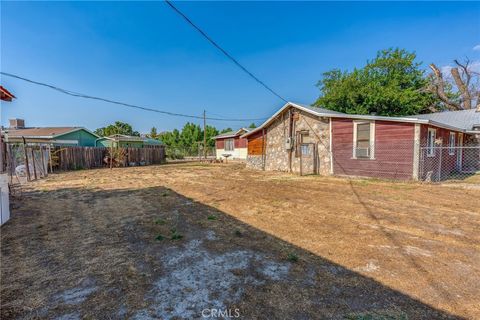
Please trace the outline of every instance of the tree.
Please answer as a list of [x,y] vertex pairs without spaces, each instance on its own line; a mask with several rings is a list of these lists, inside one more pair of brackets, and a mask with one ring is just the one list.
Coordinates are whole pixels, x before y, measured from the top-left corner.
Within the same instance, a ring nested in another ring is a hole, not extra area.
[[100,136],[108,136],[116,134],[128,135],[133,136],[140,136],[139,132],[133,130],[131,125],[120,121],[117,121],[113,124],[109,125],[106,127],[99,128],[95,130],[95,133]]
[[148,135],[149,138],[153,139],[157,139],[158,137],[157,131],[156,127],[152,127],[149,134]]
[[437,102],[433,94],[427,90],[429,81],[420,67],[421,63],[415,61],[416,55],[403,49],[397,49],[380,50],[372,61],[367,61],[366,66],[360,69],[355,69],[351,72],[335,69],[325,72],[317,85],[321,92],[320,97],[314,102],[314,106],[351,114],[372,114],[392,116],[410,115],[429,111],[430,107]]
[[184,147],[190,148],[195,154],[198,150],[198,144],[197,142],[203,141],[203,133],[199,125],[197,125],[193,123],[187,122],[182,129],[180,136],[180,145]]
[[205,132],[206,130],[207,147],[213,148],[214,146],[215,148],[215,140],[211,138],[219,134],[219,132],[215,127],[207,125]]
[[227,128],[223,129],[220,131],[220,135],[221,134],[233,131],[233,129],[229,127]]
[[248,128],[253,129],[255,129],[257,127],[255,123],[253,121],[249,126]]
[[[458,60],[454,60],[455,67],[450,68],[450,73],[451,77],[444,78],[442,71],[433,63],[429,64],[432,71],[431,78],[430,89],[443,103],[445,109],[452,110],[470,109],[474,107],[480,112],[480,74],[472,70],[472,66],[468,57],[465,62],[461,62]],[[456,89],[457,93],[452,93],[452,88]]]

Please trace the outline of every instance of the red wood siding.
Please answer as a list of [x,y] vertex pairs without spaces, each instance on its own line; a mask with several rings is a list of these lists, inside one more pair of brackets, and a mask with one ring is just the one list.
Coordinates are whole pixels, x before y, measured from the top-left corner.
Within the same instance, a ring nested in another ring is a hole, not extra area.
[[[245,138],[240,138],[240,136],[238,136],[234,138],[234,147],[237,148],[246,148],[247,146],[247,139]],[[217,138],[216,141],[216,148],[219,149],[224,149],[225,141],[226,140],[232,138]]]
[[263,154],[264,142],[263,132],[262,131],[258,131],[258,132],[253,134],[248,137],[248,155],[261,155]]
[[353,129],[354,127],[352,119],[336,119],[332,118],[332,135],[333,163],[334,174],[338,174],[358,176],[364,176],[395,179],[412,179],[413,173],[414,131],[414,123],[406,123],[382,121],[375,121],[375,159],[353,159]]

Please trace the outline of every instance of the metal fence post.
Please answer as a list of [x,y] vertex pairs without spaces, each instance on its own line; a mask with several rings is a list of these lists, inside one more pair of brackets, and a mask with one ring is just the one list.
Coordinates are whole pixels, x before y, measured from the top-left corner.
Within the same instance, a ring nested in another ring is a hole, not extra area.
[[440,146],[440,153],[439,166],[438,177],[438,181],[441,181],[442,175],[441,176],[442,168],[442,152],[443,150]]

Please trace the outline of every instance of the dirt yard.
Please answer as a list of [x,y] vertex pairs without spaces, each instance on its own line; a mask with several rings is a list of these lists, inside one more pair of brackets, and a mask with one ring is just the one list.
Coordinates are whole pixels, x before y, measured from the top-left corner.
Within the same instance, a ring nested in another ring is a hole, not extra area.
[[240,164],[179,164],[173,165],[79,171],[53,175],[24,189],[23,197],[14,201],[13,218],[1,228],[1,318],[96,319],[183,319],[214,318],[218,316],[247,319],[405,319],[480,318],[480,189],[474,185],[428,185],[320,177],[300,177],[287,174],[247,170]]

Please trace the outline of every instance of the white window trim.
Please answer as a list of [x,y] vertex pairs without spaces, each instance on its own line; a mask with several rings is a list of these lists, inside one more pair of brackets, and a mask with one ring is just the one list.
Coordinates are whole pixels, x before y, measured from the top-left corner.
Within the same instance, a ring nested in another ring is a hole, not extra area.
[[[227,138],[229,139],[225,139],[224,144],[224,151],[234,151],[235,149],[235,145],[234,147],[235,141],[235,139],[233,138]],[[226,145],[227,147],[227,142],[230,141],[232,142],[232,148],[231,150],[227,150]]]
[[[427,157],[435,157],[436,153],[435,145],[436,141],[436,131],[438,131],[434,128],[428,128],[427,137]],[[433,142],[432,147],[429,143],[430,132],[433,132],[433,138],[432,140]]]
[[[456,133],[454,132],[450,132],[449,137],[449,149],[448,154],[451,155],[455,155],[456,139]],[[452,142],[452,138],[453,136],[453,140]],[[453,146],[452,144],[453,141]]]
[[[374,160],[375,158],[375,121],[354,120],[353,123],[353,150],[352,155],[353,153],[353,159],[367,159]],[[357,158],[356,154],[357,134],[357,128],[358,124],[364,124],[369,122],[370,126],[370,158]]]

